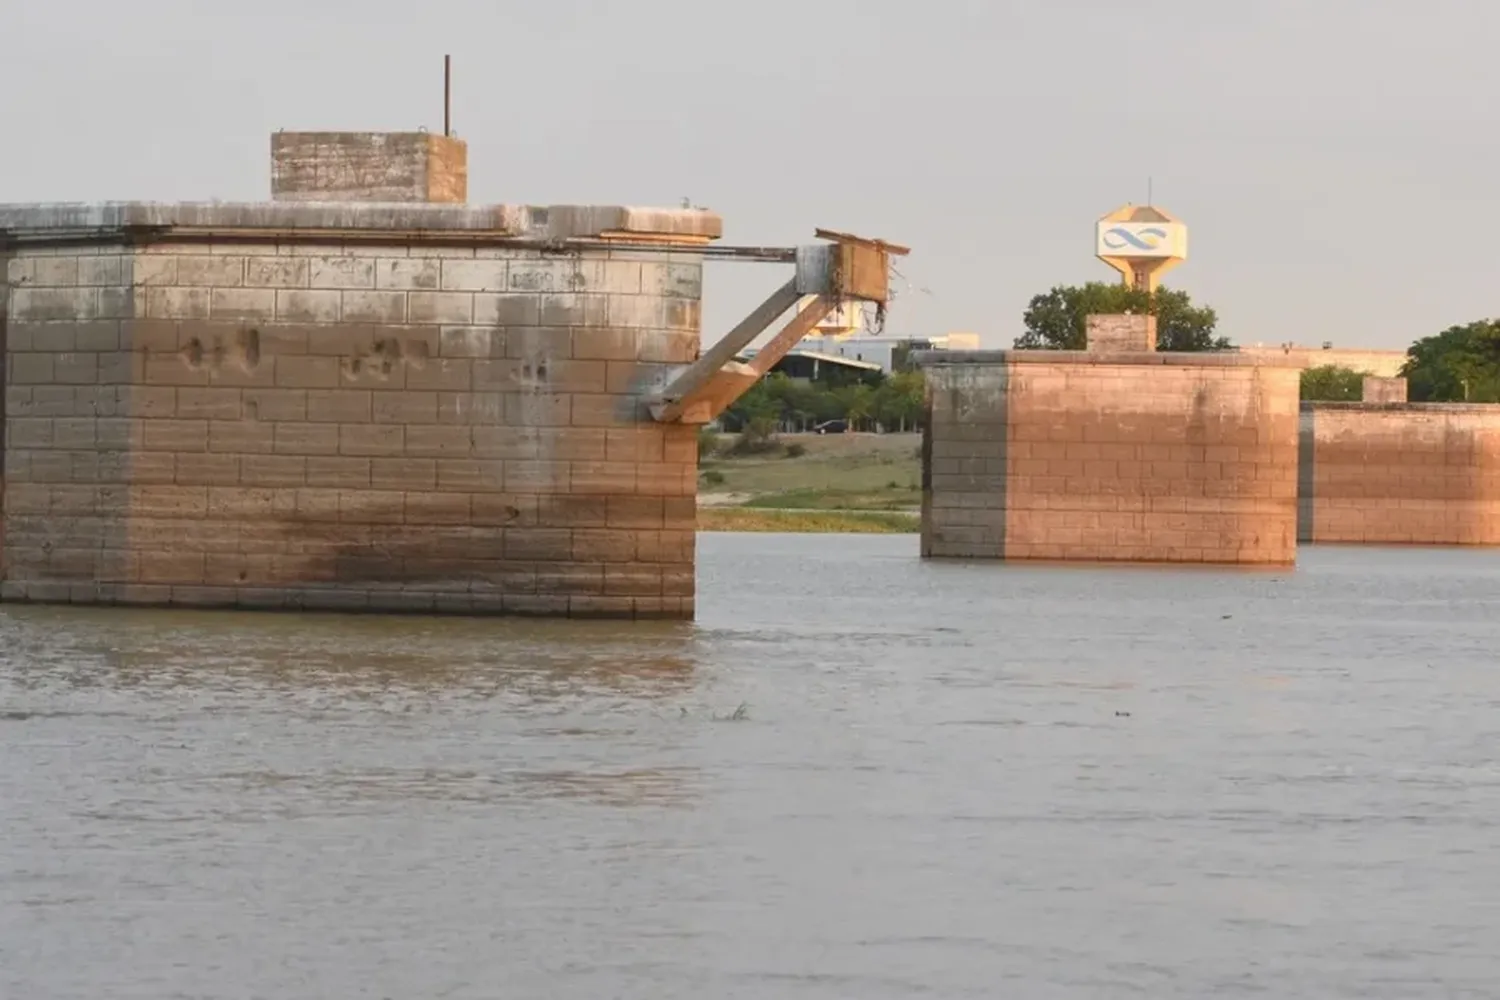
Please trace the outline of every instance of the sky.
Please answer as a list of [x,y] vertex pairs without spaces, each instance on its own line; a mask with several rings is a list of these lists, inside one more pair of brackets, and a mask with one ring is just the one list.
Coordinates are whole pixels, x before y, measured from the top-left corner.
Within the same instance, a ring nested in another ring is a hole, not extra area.
[[[798,245],[821,226],[908,244],[885,332],[920,335],[973,330],[988,347],[1010,346],[1029,298],[1055,285],[1119,277],[1092,256],[1094,220],[1123,203],[1153,200],[1188,224],[1191,256],[1166,281],[1218,310],[1221,331],[1240,344],[1332,341],[1339,347],[1399,348],[1449,326],[1499,314],[1500,138],[1494,111],[1500,92],[1500,4],[1490,0],[921,0],[591,0],[357,0],[55,0],[0,0],[7,52],[0,62],[0,202],[124,200],[260,200],[269,196],[269,134],[276,130],[442,130],[442,55],[454,56],[454,128],[469,144],[470,202],[679,205],[684,197],[723,214],[726,244]],[[706,265],[704,338],[716,339],[786,278],[783,265],[715,262]]]

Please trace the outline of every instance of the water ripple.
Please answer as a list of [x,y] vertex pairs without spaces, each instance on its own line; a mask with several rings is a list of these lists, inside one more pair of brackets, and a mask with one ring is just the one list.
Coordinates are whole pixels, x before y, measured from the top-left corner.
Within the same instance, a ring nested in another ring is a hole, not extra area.
[[911,538],[702,538],[698,624],[515,622],[0,608],[0,996],[45,1000],[93,996],[569,998],[1092,996],[1438,997],[1499,995],[1500,776],[1491,721],[1500,702],[1500,567],[1489,553],[1307,549],[1293,574],[922,564]]

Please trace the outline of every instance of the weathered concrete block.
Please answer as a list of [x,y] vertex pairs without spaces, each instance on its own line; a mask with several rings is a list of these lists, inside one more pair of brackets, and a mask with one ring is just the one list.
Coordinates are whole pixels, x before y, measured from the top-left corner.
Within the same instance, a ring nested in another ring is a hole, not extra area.
[[403,291],[348,291],[341,294],[341,317],[345,323],[404,324],[407,320],[407,298]]
[[375,287],[375,261],[359,257],[337,255],[333,256],[317,256],[308,259],[309,271],[309,286],[315,289],[367,289]]
[[19,322],[42,321],[90,320],[98,317],[98,290],[94,288],[60,287],[53,288],[24,286],[11,291],[9,315]]
[[576,327],[597,326],[610,324],[609,302],[616,297],[603,295],[563,293],[559,294],[545,294],[540,298],[539,325],[547,327]]
[[33,261],[29,283],[34,287],[46,288],[51,287],[69,287],[79,285],[79,259],[75,257],[38,257]]
[[272,136],[272,196],[275,201],[362,202],[404,202],[463,203],[467,196],[466,145],[460,139],[424,133],[279,132]]
[[670,298],[681,298],[696,301],[702,298],[702,265],[698,262],[671,261],[667,262],[648,262],[642,264],[640,292],[647,295],[658,295]]
[[376,287],[382,289],[419,290],[437,290],[441,282],[441,260],[433,258],[415,258],[409,259],[395,258],[376,261]]
[[33,281],[37,258],[31,256],[15,257],[7,256],[1,259],[5,259],[5,281],[7,286],[14,287],[34,282]]
[[95,257],[79,257],[78,262],[78,270],[77,283],[82,286],[120,286],[123,282],[129,258],[121,253],[112,255]]
[[151,287],[147,293],[147,317],[155,319],[209,319],[211,315],[211,289],[206,287],[198,288],[167,286]]
[[497,326],[509,328],[520,327],[535,327],[540,323],[541,296],[526,293],[514,294],[496,294],[476,293],[473,298],[473,320],[475,324]]
[[247,261],[241,256],[206,256],[179,256],[176,261],[176,285],[200,285],[220,287],[235,287],[243,284]]
[[508,261],[498,259],[470,260],[449,259],[441,261],[441,288],[445,290],[481,292],[495,292],[507,290],[508,285]]
[[1288,564],[1295,560],[1298,376],[1294,367],[1263,367],[1233,355],[1014,351],[1006,352],[934,352],[917,356],[929,375],[929,421],[924,435],[922,549],[924,556],[1021,560],[1188,562]]
[[676,210],[618,206],[595,206],[555,205],[548,208],[546,214],[547,235],[562,240],[570,237],[614,234],[638,234],[675,238],[685,243],[718,239],[722,234],[722,219],[708,210],[690,209]]
[[276,314],[276,291],[269,289],[230,288],[217,287],[212,289],[210,301],[210,314],[213,319],[244,320],[264,322],[274,319]]
[[619,328],[658,328],[666,325],[664,301],[659,297],[644,295],[610,295],[608,299],[606,321],[609,326]]
[[1408,379],[1398,377],[1388,378],[1367,375],[1362,382],[1362,401],[1369,403],[1406,403],[1408,396]]
[[552,259],[525,259],[513,261],[508,269],[508,290],[516,292],[536,292],[549,293],[578,291],[581,283],[577,263],[569,258]]
[[331,290],[277,290],[276,295],[276,321],[286,323],[337,323],[341,317],[342,297],[340,292]]
[[140,286],[157,285],[177,285],[178,257],[174,255],[158,254],[146,252],[137,254],[133,258],[130,269],[130,281],[132,285]]
[[1299,539],[1313,543],[1500,546],[1500,407],[1489,404],[1357,403],[1309,403],[1302,406],[1299,482]]
[[306,259],[279,256],[250,258],[246,261],[245,284],[251,287],[274,288],[309,288],[310,262]]
[[[664,302],[691,304],[666,253],[585,251],[550,260],[497,242],[465,249],[427,241],[426,228],[497,226],[477,214],[420,216],[418,229],[365,244],[285,236],[310,220],[344,229],[396,219],[387,206],[353,206],[346,216],[309,204],[305,216],[246,206],[0,210],[0,231],[10,218],[149,225],[277,225],[280,243],[178,242],[169,234],[141,247],[107,240],[77,252],[0,256],[5,276],[29,279],[6,289],[6,497],[0,583],[9,599],[280,608],[307,607],[653,617],[691,616],[696,443],[691,429],[651,422],[644,402],[673,364],[694,354],[699,331],[647,325],[660,319],[696,323],[697,311],[674,313]],[[632,325],[608,325],[611,302],[628,300]],[[36,285],[38,268],[65,285]],[[604,212],[603,222],[632,224],[632,218]]]
[[473,323],[474,301],[472,294],[463,292],[440,292],[412,291],[407,294],[408,319],[411,323],[442,325],[469,325]]
[[1131,352],[1154,351],[1156,347],[1157,320],[1155,316],[1127,314],[1102,314],[1086,316],[1086,338],[1087,350],[1094,352]]

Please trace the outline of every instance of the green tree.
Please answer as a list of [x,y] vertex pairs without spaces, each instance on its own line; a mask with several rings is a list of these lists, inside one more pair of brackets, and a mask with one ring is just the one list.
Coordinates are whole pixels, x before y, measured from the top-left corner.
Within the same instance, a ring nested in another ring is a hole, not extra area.
[[884,380],[875,391],[874,406],[874,416],[884,430],[903,432],[920,426],[925,407],[925,379],[920,371],[912,370],[897,373]]
[[719,434],[710,426],[701,426],[697,434],[698,454],[700,461],[710,458],[718,452],[720,445]]
[[1360,401],[1363,397],[1363,378],[1370,373],[1336,365],[1324,365],[1303,370],[1300,377],[1300,398],[1305,401]]
[[1091,314],[1154,313],[1157,317],[1157,349],[1163,351],[1206,351],[1228,349],[1231,345],[1227,338],[1214,336],[1218,316],[1211,307],[1193,305],[1186,292],[1160,289],[1153,295],[1143,290],[1127,288],[1122,284],[1092,282],[1079,286],[1058,286],[1033,298],[1023,316],[1025,333],[1014,342],[1017,349],[1086,349],[1086,317]]
[[723,412],[721,421],[727,431],[742,431],[753,422],[761,427],[769,420],[773,427],[780,421],[782,412],[782,401],[777,397],[775,380],[777,376],[773,375],[754,384]]
[[867,429],[872,422],[885,431],[904,431],[919,428],[925,409],[925,379],[919,369],[843,385],[821,380],[809,382],[774,373],[760,380],[726,409],[720,421],[725,430],[742,434],[738,451],[762,450],[773,445],[777,428],[807,429],[820,422],[837,419],[848,419],[851,429]]
[[1500,402],[1500,320],[1481,320],[1464,325],[1451,327],[1438,334],[1417,340],[1410,348],[1401,375],[1408,379],[1408,390],[1412,401],[1431,402]]
[[810,423],[816,420],[821,393],[818,385],[809,381],[793,379],[781,373],[772,373],[763,380],[769,398],[775,401],[779,419],[793,429],[804,429]]
[[857,430],[874,415],[875,391],[870,385],[860,384],[838,388],[832,391],[842,404],[845,417],[849,422],[851,430]]

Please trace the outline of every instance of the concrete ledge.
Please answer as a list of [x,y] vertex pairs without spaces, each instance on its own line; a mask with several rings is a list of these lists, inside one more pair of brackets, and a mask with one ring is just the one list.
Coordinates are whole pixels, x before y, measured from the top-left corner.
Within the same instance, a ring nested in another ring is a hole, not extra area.
[[1233,352],[1099,352],[1048,350],[984,350],[980,351],[930,351],[914,352],[910,358],[919,366],[1033,364],[1099,366],[1150,366],[1236,368],[1298,368],[1297,364],[1290,362],[1283,363],[1260,357],[1249,357]]
[[0,236],[31,236],[39,238],[71,232],[144,228],[291,231],[419,232],[566,239],[598,237],[608,234],[630,234],[695,240],[716,239],[722,235],[722,218],[715,213],[694,209],[662,209],[621,206],[554,206],[493,205],[481,206],[405,203],[300,202],[205,202],[199,203],[101,202],[93,203],[0,204]]
[[1317,402],[1302,402],[1299,407],[1303,413],[1323,411],[1346,412],[1368,412],[1391,413],[1396,412],[1439,415],[1448,414],[1474,414],[1500,416],[1500,404],[1396,402],[1348,402],[1321,401]]
[[1346,367],[1359,371],[1366,370],[1377,376],[1395,377],[1408,359],[1406,351],[1386,350],[1364,350],[1348,348],[1242,346],[1233,349],[1246,355],[1264,358],[1274,356],[1283,358],[1301,368],[1312,368],[1332,365]]
[[722,237],[722,219],[718,214],[700,209],[666,209],[643,207],[558,205],[544,209],[548,236],[561,239],[592,236],[614,233],[706,239],[716,239]]

